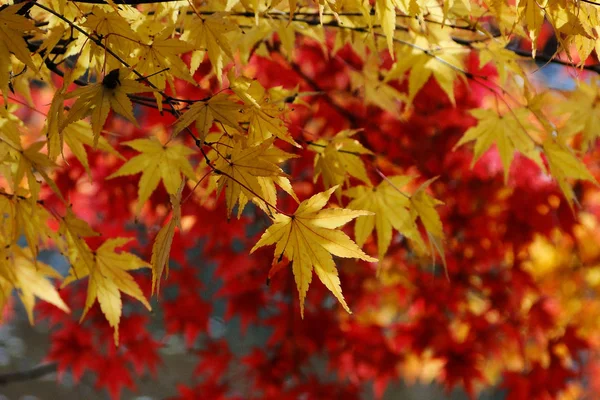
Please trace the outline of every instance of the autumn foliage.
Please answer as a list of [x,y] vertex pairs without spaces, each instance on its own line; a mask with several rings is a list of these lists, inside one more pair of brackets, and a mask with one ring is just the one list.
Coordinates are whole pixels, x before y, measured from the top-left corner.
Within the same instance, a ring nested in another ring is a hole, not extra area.
[[[395,381],[441,384],[449,391],[459,387],[474,399],[485,390],[504,390],[508,399],[595,399],[600,391],[600,249],[599,134],[600,120],[597,55],[600,5],[593,2],[369,0],[325,1],[114,1],[25,0],[0,6],[0,267],[0,308],[11,310],[18,296],[31,322],[50,326],[50,347],[45,362],[56,362],[59,381],[68,373],[77,383],[86,373],[95,377],[95,387],[117,399],[147,373],[159,382],[163,353],[169,337],[179,337],[199,358],[192,378],[171,389],[173,399],[354,399],[371,390],[379,399]],[[263,335],[263,343],[240,352],[231,340],[211,328],[218,319],[238,339]],[[70,268],[63,274],[44,261],[44,252],[60,253]],[[548,65],[562,66],[546,80],[538,78]]]

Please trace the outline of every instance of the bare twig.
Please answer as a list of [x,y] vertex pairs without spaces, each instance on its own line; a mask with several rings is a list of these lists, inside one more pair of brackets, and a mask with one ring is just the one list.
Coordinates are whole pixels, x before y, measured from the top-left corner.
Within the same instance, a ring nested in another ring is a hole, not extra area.
[[600,74],[600,64],[595,64],[585,65],[579,66],[573,63],[568,61],[562,60],[553,56],[538,53],[534,58],[531,51],[521,49],[510,46],[505,48],[506,49],[520,56],[527,57],[532,60],[542,62],[557,64],[562,65],[567,67],[576,68],[587,70]]
[[48,364],[42,364],[34,367],[28,370],[19,371],[0,374],[0,386],[18,382],[26,381],[36,379],[56,372],[58,363],[50,363]]

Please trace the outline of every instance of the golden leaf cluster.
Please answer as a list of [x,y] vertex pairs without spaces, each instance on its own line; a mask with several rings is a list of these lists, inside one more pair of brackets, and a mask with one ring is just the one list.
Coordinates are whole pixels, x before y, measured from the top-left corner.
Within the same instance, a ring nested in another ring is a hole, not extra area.
[[[208,193],[223,194],[228,219],[237,207],[238,216],[252,203],[272,221],[254,248],[275,244],[275,262],[284,256],[291,262],[302,306],[314,272],[348,312],[333,255],[375,262],[362,248],[375,233],[378,258],[384,259],[395,234],[425,252],[421,226],[434,250],[444,259],[444,235],[433,181],[399,174],[384,175],[359,130],[348,130],[317,138],[292,134],[288,126],[291,103],[303,104],[298,90],[263,86],[246,67],[253,54],[270,57],[275,50],[291,63],[295,58],[295,44],[300,38],[316,41],[331,55],[347,45],[365,62],[349,71],[351,92],[369,105],[379,107],[397,119],[411,112],[412,104],[428,81],[435,81],[454,105],[456,85],[478,85],[488,91],[495,105],[471,111],[476,123],[455,146],[474,144],[474,162],[495,145],[507,177],[516,153],[533,159],[555,179],[571,205],[577,201],[571,186],[573,180],[595,181],[577,153],[588,149],[598,137],[600,91],[596,81],[580,84],[573,93],[542,94],[525,71],[524,62],[532,57],[551,62],[555,54],[543,54],[535,47],[544,23],[550,24],[558,38],[561,63],[582,67],[590,55],[599,52],[600,7],[588,2],[394,0],[360,1],[223,1],[157,3],[141,6],[69,2],[65,0],[41,0],[0,6],[0,89],[4,103],[0,110],[0,261],[0,303],[4,303],[13,289],[17,289],[31,318],[35,296],[68,310],[47,279],[60,277],[37,259],[40,246],[57,246],[67,255],[72,267],[63,284],[88,277],[88,294],[84,316],[96,299],[117,336],[122,305],[121,291],[150,306],[129,271],[152,266],[154,288],[158,288],[181,219],[182,192],[187,183],[197,186],[208,175]],[[55,170],[64,167],[65,150],[71,152],[91,175],[86,146],[123,159],[104,127],[111,112],[138,126],[142,107],[154,107],[170,115],[171,138],[153,136],[121,143],[138,152],[107,179],[140,174],[136,216],[162,181],[170,198],[172,214],[155,238],[150,264],[126,251],[118,251],[129,239],[109,238],[93,252],[84,238],[97,234],[71,210],[52,177]],[[301,202],[294,191],[295,178],[284,171],[305,146],[314,153],[313,179],[326,189]],[[20,107],[36,108],[29,85],[35,80],[45,82],[53,94],[41,132],[30,129],[19,117]],[[177,92],[181,84],[201,88],[212,75],[222,87],[204,99],[180,99]],[[47,210],[39,192],[46,185],[66,204],[64,216]],[[472,53],[479,57],[480,67],[491,64],[498,70],[498,80],[472,72],[467,62]],[[294,213],[281,211],[277,197],[286,193],[300,204]],[[513,45],[515,38],[532,40],[532,51],[526,54]],[[205,59],[213,66],[209,77],[196,77],[196,72]],[[340,229],[353,219],[356,243]],[[57,232],[47,227],[49,219],[59,220]],[[582,135],[581,148],[575,148],[573,139]],[[327,207],[334,192],[338,207]],[[27,241],[25,249],[16,244],[22,235]],[[55,87],[52,75],[62,78],[62,85]],[[386,53],[393,59],[384,67]],[[406,83],[406,93],[396,89]],[[334,44],[325,40],[331,32]],[[196,146],[185,144],[190,137]]]

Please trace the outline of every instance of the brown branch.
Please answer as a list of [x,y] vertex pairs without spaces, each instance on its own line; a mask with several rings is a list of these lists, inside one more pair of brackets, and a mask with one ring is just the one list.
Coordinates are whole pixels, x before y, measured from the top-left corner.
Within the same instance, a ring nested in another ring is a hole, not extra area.
[[576,68],[587,70],[600,74],[600,64],[595,64],[579,66],[571,62],[559,59],[555,57],[543,54],[537,54],[534,58],[531,51],[521,49],[508,46],[506,49],[513,52],[517,55],[530,58],[531,60],[548,63],[552,63],[562,65],[567,67]]
[[12,383],[26,381],[36,379],[56,372],[58,363],[50,363],[48,364],[42,364],[34,367],[28,370],[19,371],[0,374],[0,386],[7,385]]
[[[359,157],[363,156],[362,155],[361,153],[347,150],[340,149],[336,149],[337,152],[342,153],[353,155]],[[325,148],[327,147],[327,145],[316,143],[313,141],[308,140],[310,141],[303,140],[303,142],[307,144],[308,146],[312,146],[316,147]]]
[[[165,110],[177,118],[181,116],[181,112],[175,108],[174,103],[179,102],[179,99],[173,97],[158,89],[148,78],[132,67],[118,55],[104,44],[100,38],[93,37],[76,24],[57,12],[43,5],[35,3],[35,5],[59,18],[84,35],[90,40],[103,49],[117,60],[124,66],[128,68],[143,81],[147,82],[149,86],[158,91],[162,96],[166,98],[166,104],[170,106],[170,109]],[[203,148],[201,142],[193,133],[189,127],[186,127],[186,131],[194,141],[202,153],[209,167],[216,173],[227,177],[240,185],[251,193],[256,196],[268,206],[272,208],[280,214],[289,215],[277,207],[271,204],[261,196],[256,193],[250,188],[232,176],[223,171],[221,171],[211,164]],[[137,102],[143,105],[145,100],[138,99]],[[189,103],[190,101],[182,100]]]
[[[518,55],[531,58],[536,61],[553,63],[569,67],[578,68],[591,71],[600,74],[600,64],[586,65],[579,67],[573,63],[542,54],[536,54],[535,59],[530,51],[514,48],[510,46],[506,48]],[[311,25],[321,25],[367,33],[370,31],[364,27],[348,27],[340,26],[336,21],[322,22],[296,18],[299,16],[312,17],[320,14],[309,12],[298,12],[293,20]],[[124,4],[129,5],[146,4],[179,1],[183,0],[113,0],[117,4]],[[406,42],[394,38],[395,41],[423,51],[467,76],[469,79],[469,73],[450,64],[432,54],[428,51]],[[64,17],[58,16],[85,35],[97,44],[103,47],[99,40],[91,37],[80,28],[68,21]],[[477,27],[470,25],[464,26],[460,25],[444,24],[448,27],[456,29],[461,29],[473,31],[477,31]],[[77,2],[93,4],[106,4],[105,0],[70,0]],[[231,16],[254,17],[256,13],[250,12],[235,12],[230,14]],[[471,41],[455,38],[453,39],[456,43],[470,47]],[[128,64],[109,49],[104,49],[128,68]],[[290,14],[285,13],[281,14],[267,14],[272,17],[277,18],[282,18]],[[160,93],[168,100],[164,101],[168,104],[175,99],[163,93]],[[206,15],[211,15],[217,11],[201,11],[197,14]],[[361,16],[361,13],[340,13],[340,15],[351,16]],[[132,71],[138,75],[140,80],[146,80],[149,84],[150,82],[134,70]],[[581,0],[586,3],[596,5],[600,4],[589,0]],[[406,30],[405,26],[397,25],[397,29]],[[438,21],[432,20],[427,20],[424,22],[433,23],[439,23]],[[385,36],[383,35],[375,32],[375,36]],[[54,13],[46,8],[39,6],[47,11]],[[406,17],[399,14],[398,17]]]

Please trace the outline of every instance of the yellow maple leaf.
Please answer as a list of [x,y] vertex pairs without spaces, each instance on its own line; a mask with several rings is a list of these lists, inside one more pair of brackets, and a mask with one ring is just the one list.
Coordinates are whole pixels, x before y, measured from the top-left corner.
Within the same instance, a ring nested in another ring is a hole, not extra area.
[[37,71],[30,54],[27,44],[23,38],[24,32],[37,30],[32,20],[31,20],[17,13],[23,6],[23,4],[13,4],[0,9],[0,90],[4,97],[5,104],[8,104],[9,81],[12,64],[10,55],[13,54],[30,69]]
[[292,262],[292,268],[299,294],[302,317],[304,312],[304,302],[314,271],[322,282],[335,296],[347,312],[351,312],[343,296],[337,270],[331,254],[346,258],[356,258],[371,262],[377,262],[377,259],[371,257],[364,253],[345,233],[336,229],[357,217],[372,214],[367,211],[343,209],[323,209],[336,187],[332,187],[327,191],[319,193],[300,203],[294,215],[275,214],[273,225],[266,230],[252,249],[251,253],[261,247],[275,244],[274,263],[284,256]]
[[591,174],[583,162],[576,157],[569,148],[552,137],[548,137],[543,144],[543,148],[548,164],[550,173],[556,180],[571,207],[573,202],[577,200],[575,194],[567,179],[575,179],[586,180],[597,184],[596,180]]
[[83,238],[88,237],[99,236],[100,234],[92,229],[86,221],[79,218],[74,214],[71,207],[67,208],[65,216],[61,220],[59,231],[60,235],[70,236],[73,238]]
[[[290,62],[296,51],[296,39],[298,35],[311,38],[323,45],[324,45],[323,31],[318,29],[316,26],[309,25],[304,22],[285,20],[271,19],[273,20],[262,20],[268,23],[264,25],[263,32],[269,35],[274,31],[276,32],[281,42],[282,49],[282,53]],[[293,4],[289,3],[291,8]]]
[[53,161],[49,159],[47,155],[40,152],[46,143],[41,141],[32,143],[24,150],[21,142],[23,125],[11,115],[11,110],[6,110],[0,111],[0,159],[14,165],[12,167],[5,170],[3,175],[14,194],[19,190],[23,178],[27,177],[27,188],[31,196],[36,200],[40,190],[40,183],[38,177],[41,176],[57,195],[62,199],[62,195],[55,183],[48,174],[55,165]]
[[464,13],[471,13],[471,0],[451,0],[444,2],[443,15],[443,22],[455,12]]
[[541,30],[542,25],[544,21],[545,12],[544,9],[548,3],[547,1],[539,2],[536,0],[517,0],[515,4],[519,18],[524,21],[527,27],[527,31],[531,40],[532,46],[532,57],[535,57],[536,53],[536,48],[537,38]]
[[138,202],[135,213],[139,213],[143,204],[147,201],[161,179],[168,193],[172,195],[176,194],[182,182],[182,174],[193,180],[195,176],[193,169],[186,157],[194,153],[192,149],[183,145],[164,146],[154,138],[149,139],[138,139],[122,143],[142,153],[129,160],[115,172],[106,179],[110,179],[121,176],[142,173],[139,184],[138,195]]
[[[7,107],[0,107],[0,155],[6,155],[9,151],[16,150],[22,150],[21,141],[21,128],[23,127],[23,123],[12,114],[17,108],[12,104]],[[0,157],[1,161],[4,157]]]
[[568,137],[581,133],[583,138],[582,149],[586,150],[593,144],[600,135],[598,128],[600,125],[600,92],[598,88],[599,81],[596,77],[588,84],[584,82],[579,83],[577,89],[570,93],[568,99],[559,103],[555,108],[555,112],[559,114],[566,114],[569,116],[560,132],[561,136]]
[[393,176],[387,178],[376,187],[360,185],[352,187],[343,193],[352,199],[347,208],[371,211],[372,215],[361,216],[355,223],[355,235],[357,244],[362,247],[375,228],[377,237],[378,257],[382,260],[389,247],[392,240],[393,229],[411,240],[421,251],[426,250],[415,221],[417,217],[410,213],[410,197],[399,190],[414,178],[407,176]]
[[[444,203],[428,195],[424,190],[438,178],[433,178],[420,185],[414,194],[410,198],[410,209],[411,215],[420,219],[426,231],[431,244],[439,254],[444,265],[445,271],[447,274],[447,269],[443,244],[444,235],[442,223],[440,217],[435,208],[435,207]],[[431,255],[434,256],[434,250]]]
[[132,253],[124,252],[116,253],[115,249],[124,245],[131,241],[131,238],[113,238],[105,241],[96,251],[92,252],[87,245],[79,252],[69,274],[63,283],[63,287],[76,280],[85,278],[89,276],[88,289],[85,307],[81,317],[82,321],[97,299],[102,312],[108,321],[110,326],[114,328],[114,336],[115,344],[118,344],[119,338],[118,326],[122,311],[122,305],[121,292],[127,294],[141,302],[149,310],[152,310],[141,289],[132,276],[127,271],[143,268],[150,268],[148,264]]
[[82,87],[75,90],[64,95],[65,99],[76,97],[78,98],[71,107],[60,128],[62,130],[68,125],[81,119],[91,113],[91,123],[94,136],[94,148],[97,144],[100,133],[111,109],[133,123],[137,126],[137,122],[133,112],[133,106],[127,94],[153,91],[152,89],[132,79],[125,78],[131,73],[127,68],[122,68],[113,70],[106,75],[101,82]]
[[414,16],[418,16],[423,13],[426,8],[428,12],[434,13],[436,7],[430,8],[432,7],[427,6],[427,2],[419,0],[394,0],[395,6],[403,13],[407,15]]
[[0,240],[0,245],[5,246],[9,246],[17,243],[22,234],[25,237],[31,253],[34,258],[39,254],[39,243],[51,236],[52,231],[48,226],[47,222],[50,216],[47,210],[32,197],[25,198],[21,196],[16,195],[14,196],[0,196],[0,213],[1,217]]
[[240,112],[244,106],[234,101],[232,97],[224,93],[219,93],[208,100],[194,103],[185,113],[180,116],[174,124],[173,133],[177,134],[181,131],[186,128],[194,121],[198,134],[198,139],[203,143],[214,122],[218,121],[239,131]]
[[47,155],[40,151],[46,143],[41,141],[33,143],[25,150],[17,151],[13,153],[17,159],[17,167],[12,177],[12,181],[15,189],[19,185],[24,176],[27,176],[28,188],[33,198],[37,200],[40,188],[40,182],[36,179],[36,175],[40,175],[42,178],[61,200],[65,200],[64,199],[56,183],[50,178],[49,173],[52,168],[55,167],[55,163],[49,159]]
[[311,144],[310,149],[316,152],[314,160],[314,182],[321,176],[326,189],[338,185],[336,193],[339,202],[341,196],[341,185],[348,181],[349,175],[366,183],[370,183],[365,167],[360,155],[372,153],[356,140],[351,137],[359,131],[352,130],[345,130],[340,132],[329,141],[322,139]]
[[[91,177],[91,172],[84,144],[89,147],[94,147],[94,135],[90,124],[85,121],[78,121],[65,127],[62,133],[65,142],[73,154],[81,163],[90,177]],[[116,151],[104,137],[100,136],[97,140],[96,148],[120,158],[125,159],[122,155]]]
[[[239,204],[238,215],[240,215],[248,199],[252,201],[268,213],[270,213],[276,199],[274,183],[276,183],[290,194],[291,186],[285,174],[277,164],[281,159],[281,154],[277,157],[270,149],[273,143],[273,138],[255,146],[248,146],[243,140],[235,143],[225,158],[220,157],[215,164],[216,173],[220,175],[217,182],[219,192],[225,189],[228,219],[236,203]],[[270,178],[271,185],[267,185]]]
[[[286,174],[272,176],[257,176],[258,182],[262,190],[262,199],[255,198],[251,200],[267,213],[271,213],[268,204],[277,205],[277,186],[291,196],[299,204],[299,200],[296,195],[289,179]],[[281,164],[289,159],[298,157],[297,155],[291,154],[284,151],[273,145],[265,150],[261,156],[261,160],[269,162],[275,165]],[[245,206],[250,199],[246,195],[243,190],[239,195],[238,212],[239,217]]]
[[421,8],[425,6],[426,3],[418,0],[375,0],[375,9],[376,21],[380,22],[385,37],[389,52],[392,58],[394,58],[394,35],[396,28],[396,11],[397,7],[405,16],[416,16],[422,13]]
[[302,147],[295,142],[289,133],[285,124],[282,119],[285,109],[282,103],[272,101],[272,95],[277,93],[277,88],[273,88],[268,91],[257,81],[251,81],[239,78],[232,81],[231,88],[244,102],[246,106],[244,112],[249,123],[248,132],[249,144],[255,144],[260,143],[274,136],[291,144],[297,147]]
[[159,231],[155,239],[152,249],[151,264],[153,273],[152,276],[152,293],[159,292],[160,286],[160,280],[165,269],[168,276],[169,268],[169,256],[176,225],[181,229],[180,223],[181,219],[181,196],[184,186],[183,182],[175,195],[170,195],[170,199],[172,210],[172,215],[168,223],[163,226]]
[[[96,6],[86,16],[86,21],[81,25],[97,36],[102,38],[104,47],[109,48],[125,61],[129,62],[139,45],[141,39],[137,32],[132,29],[131,25],[121,14],[122,11],[115,8],[109,11]],[[104,67],[109,69],[118,68],[122,66],[121,62],[114,57],[105,57],[104,62]],[[92,51],[105,52],[102,48],[98,47]],[[97,46],[92,40],[90,44],[93,47]],[[136,18],[143,18],[140,13]]]
[[375,0],[375,12],[377,19],[381,22],[381,26],[384,33],[385,34],[389,52],[393,59],[394,56],[394,49],[393,42],[394,34],[396,27],[396,3],[392,0]]
[[202,60],[205,53],[207,53],[218,80],[222,82],[222,73],[225,56],[232,61],[233,53],[230,46],[231,39],[227,35],[240,29],[231,19],[225,17],[226,13],[216,13],[207,17],[191,19],[190,29],[186,30],[183,39],[194,43],[196,49],[200,49],[191,70],[195,71]]
[[55,162],[59,155],[63,155],[64,140],[63,131],[63,124],[65,119],[64,106],[64,96],[66,79],[64,79],[62,87],[57,89],[52,99],[46,120],[45,133],[47,139],[48,157]]
[[523,58],[513,52],[507,49],[509,42],[508,38],[504,39],[500,38],[496,40],[488,42],[474,43],[473,47],[479,50],[479,64],[481,69],[489,63],[492,63],[498,72],[499,80],[502,85],[506,84],[509,76],[515,76],[512,74],[523,75],[524,73],[519,61]]
[[468,50],[455,46],[454,42],[449,42],[443,41],[436,45],[432,45],[424,38],[419,36],[415,41],[415,47],[411,47],[408,51],[404,48],[396,54],[397,61],[392,67],[386,77],[386,82],[403,77],[408,71],[408,99],[411,103],[417,94],[429,79],[430,77],[434,77],[438,84],[447,95],[451,102],[455,105],[454,90],[454,85],[457,77],[467,80],[461,71],[463,68],[463,57],[468,54]]
[[67,208],[65,216],[60,220],[59,233],[64,240],[56,242],[62,254],[66,256],[72,265],[74,265],[78,262],[80,255],[87,256],[89,249],[87,243],[84,238],[88,237],[99,236],[100,234],[92,229],[87,222],[77,217],[73,212],[71,207]]
[[505,115],[500,115],[493,110],[477,109],[470,112],[478,121],[477,125],[468,129],[455,146],[455,148],[471,141],[475,141],[473,164],[494,144],[496,144],[504,170],[504,180],[507,181],[511,163],[514,157],[514,152],[518,151],[534,161],[539,165],[543,165],[535,142],[528,136],[528,132],[536,129],[529,120],[531,113],[527,108],[518,108]]
[[171,33],[169,29],[165,29],[165,31],[153,38],[151,43],[143,45],[139,55],[139,61],[134,67],[140,73],[148,77],[148,81],[161,90],[165,89],[167,80],[173,90],[173,76],[187,81],[195,85],[196,83],[190,73],[188,68],[179,55],[193,50],[194,46],[181,40],[170,37]]
[[390,85],[381,79],[380,64],[378,56],[372,55],[367,58],[363,66],[362,71],[357,71],[351,70],[350,75],[353,87],[357,89],[361,88],[364,92],[364,99],[367,104],[373,104],[386,110],[400,119],[399,104],[407,102],[407,96]]
[[91,126],[88,122],[80,120],[69,124],[65,126],[64,101],[64,97],[65,83],[69,80],[64,78],[63,87],[57,90],[52,100],[48,114],[45,129],[48,151],[48,158],[55,162],[60,153],[64,157],[63,150],[65,141],[75,157],[81,162],[89,176],[91,177],[91,173],[84,145],[97,148],[121,158],[122,157],[109,143],[106,139],[100,136],[95,138]]
[[[541,19],[543,24],[544,16],[549,20],[556,33],[556,38],[559,45],[566,50],[566,56],[571,62],[579,67],[584,65],[585,61],[593,50],[596,42],[596,34],[593,27],[598,25],[594,20],[596,15],[595,9],[592,16],[586,12],[586,8],[574,7],[573,8],[557,6],[549,2],[544,8],[544,3],[538,3],[538,6],[542,5],[541,10],[542,14]],[[573,59],[573,50],[575,50],[579,60],[578,62]],[[535,51],[535,42],[533,45]]]
[[10,296],[13,289],[17,290],[18,295],[24,305],[30,324],[34,323],[33,312],[36,297],[51,304],[68,313],[70,312],[68,306],[63,301],[55,287],[48,278],[61,278],[60,274],[50,266],[35,259],[31,252],[26,249],[15,246],[4,249],[0,252],[1,259],[0,264],[0,306],[3,307],[6,301]]

